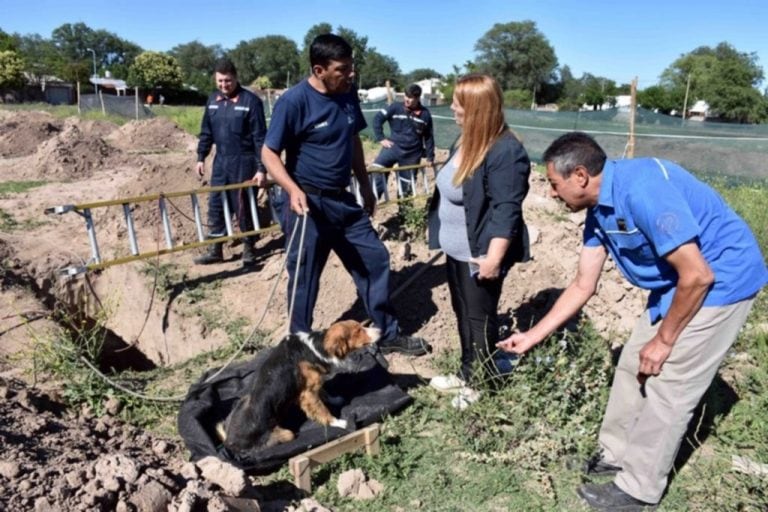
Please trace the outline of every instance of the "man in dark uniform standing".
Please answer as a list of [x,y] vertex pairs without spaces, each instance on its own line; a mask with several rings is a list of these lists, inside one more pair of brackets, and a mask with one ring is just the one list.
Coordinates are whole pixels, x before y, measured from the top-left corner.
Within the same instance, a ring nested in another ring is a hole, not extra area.
[[[425,154],[428,165],[433,166],[435,146],[431,113],[420,102],[422,91],[419,85],[411,84],[406,88],[403,103],[396,102],[381,110],[374,116],[373,129],[376,139],[383,148],[371,166],[387,168],[394,165],[405,166],[419,164]],[[398,197],[406,197],[413,194],[412,185],[417,174],[415,169],[397,172],[398,180]],[[374,173],[374,183],[377,195],[381,197],[385,191],[388,174]],[[384,136],[383,123],[388,121],[390,129],[389,137]]]
[[[299,243],[292,243],[287,256],[289,298],[295,281],[296,289],[290,326],[291,333],[308,332],[312,329],[313,310],[318,296],[320,276],[331,250],[335,252],[353,279],[370,318],[381,331],[379,346],[384,353],[397,352],[423,356],[430,348],[423,339],[404,335],[400,332],[389,301],[389,253],[377,235],[368,216],[373,213],[375,202],[366,171],[359,133],[366,125],[353,84],[354,70],[351,47],[342,37],[325,33],[315,38],[310,47],[311,76],[284,93],[276,102],[262,152],[262,159],[271,176],[289,195],[282,208],[283,222],[287,241],[291,239],[290,230],[295,229],[299,215],[306,221],[301,268],[296,272]],[[360,185],[365,209],[357,203],[354,194],[347,191],[353,171]],[[285,165],[279,156],[284,149],[286,153]]]
[[[236,68],[230,60],[222,59],[215,65],[215,79],[218,90],[209,96],[202,122],[197,152],[198,156],[196,169],[202,179],[205,172],[204,161],[215,143],[216,149],[210,183],[212,187],[252,181],[258,187],[265,185],[266,176],[260,155],[266,131],[266,125],[262,101],[253,93],[241,87],[238,81]],[[225,215],[221,193],[216,191],[210,195],[208,210],[208,238],[226,237]],[[241,231],[249,231],[254,229],[249,201],[245,199],[245,189],[227,191],[227,196],[230,213],[236,213]],[[223,242],[211,244],[208,252],[193,260],[198,264],[210,264],[223,261]],[[254,237],[245,237],[242,263],[245,267],[255,265]]]

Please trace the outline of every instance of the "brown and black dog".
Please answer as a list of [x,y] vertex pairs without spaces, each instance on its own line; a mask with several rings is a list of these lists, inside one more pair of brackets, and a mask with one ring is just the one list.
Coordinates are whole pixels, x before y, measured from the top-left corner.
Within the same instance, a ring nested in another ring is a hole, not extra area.
[[279,425],[289,407],[297,403],[307,417],[322,425],[347,428],[346,421],[333,416],[321,399],[321,390],[325,379],[332,370],[344,368],[344,360],[351,352],[376,342],[380,335],[379,329],[367,327],[356,321],[348,320],[335,323],[325,330],[287,335],[273,348],[260,367],[250,390],[237,401],[227,419],[217,429],[227,448],[235,453],[255,448],[267,447],[293,440],[295,434]]

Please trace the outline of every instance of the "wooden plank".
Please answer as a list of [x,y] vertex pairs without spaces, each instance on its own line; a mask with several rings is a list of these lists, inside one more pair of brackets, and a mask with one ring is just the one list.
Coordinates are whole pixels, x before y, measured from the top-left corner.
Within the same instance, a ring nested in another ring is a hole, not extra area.
[[369,456],[378,454],[380,450],[379,436],[381,427],[376,423],[303,453],[289,460],[289,468],[294,477],[294,482],[297,487],[307,492],[311,492],[311,469],[318,465],[335,459],[341,455],[352,452],[363,447]]

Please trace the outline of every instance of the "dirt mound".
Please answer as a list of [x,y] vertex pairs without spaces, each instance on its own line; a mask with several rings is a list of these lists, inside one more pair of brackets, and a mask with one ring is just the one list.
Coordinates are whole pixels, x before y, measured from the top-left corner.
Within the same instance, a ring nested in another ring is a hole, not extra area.
[[182,449],[177,441],[154,436],[122,422],[116,417],[121,405],[117,400],[105,403],[106,414],[98,418],[86,408],[77,415],[68,410],[56,399],[24,386],[20,381],[0,381],[0,510],[71,511],[86,511],[135,510],[142,511],[241,510],[284,511],[284,505],[297,496],[289,491],[276,492],[253,486],[251,481],[241,470],[212,461],[185,462]]
[[76,180],[88,178],[100,170],[127,164],[132,161],[132,157],[126,155],[120,150],[109,145],[99,136],[90,136],[80,128],[80,122],[70,123],[59,133],[39,145],[35,157],[36,176],[40,178],[62,180]]
[[25,156],[35,153],[40,143],[54,137],[62,131],[64,122],[47,113],[31,111],[33,112],[15,112],[5,115],[0,121],[0,157],[9,158]]
[[114,146],[124,150],[137,151],[185,151],[193,155],[197,144],[197,138],[178,127],[173,121],[163,117],[158,117],[147,120],[133,121],[126,124],[107,137],[107,141]]

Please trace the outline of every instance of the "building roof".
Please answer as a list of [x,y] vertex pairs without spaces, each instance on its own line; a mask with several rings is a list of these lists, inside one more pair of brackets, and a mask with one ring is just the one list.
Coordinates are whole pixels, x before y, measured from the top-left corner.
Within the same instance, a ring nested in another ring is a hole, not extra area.
[[113,88],[119,90],[127,90],[127,85],[124,80],[111,78],[91,77],[89,80],[92,84],[107,88]]

